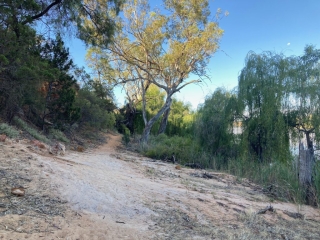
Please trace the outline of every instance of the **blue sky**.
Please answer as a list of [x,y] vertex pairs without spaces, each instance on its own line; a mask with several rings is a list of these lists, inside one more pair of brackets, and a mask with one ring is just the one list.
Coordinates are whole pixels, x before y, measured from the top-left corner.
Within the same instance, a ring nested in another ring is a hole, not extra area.
[[[220,27],[224,30],[224,34],[220,42],[220,49],[213,56],[208,66],[208,70],[211,80],[201,87],[193,85],[187,87],[177,94],[177,98],[191,103],[195,109],[198,104],[204,102],[205,96],[211,93],[218,87],[224,87],[230,90],[237,86],[238,78],[239,73],[244,66],[245,57],[250,50],[259,53],[266,51],[282,52],[286,55],[301,55],[306,44],[312,44],[320,49],[320,0],[214,0],[216,1],[209,0],[212,13],[214,14],[218,8],[229,12],[228,17],[223,17],[220,21]],[[77,40],[70,40],[67,44],[71,54],[75,62],[78,66],[85,66],[84,58],[86,53],[84,44]],[[115,91],[119,106],[123,104],[123,98],[120,90]]]

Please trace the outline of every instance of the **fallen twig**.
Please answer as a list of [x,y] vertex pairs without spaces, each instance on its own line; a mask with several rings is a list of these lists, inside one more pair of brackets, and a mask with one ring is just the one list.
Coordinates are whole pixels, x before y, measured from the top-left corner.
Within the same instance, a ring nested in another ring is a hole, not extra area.
[[283,211],[283,213],[284,213],[290,217],[291,217],[295,219],[304,219],[304,215],[299,213],[294,213],[287,211]]
[[126,224],[124,223],[126,222],[120,221],[116,221],[116,223]]
[[273,212],[275,212],[274,208],[272,208],[274,207],[270,205],[265,208],[258,211],[257,214],[264,214],[268,211]]
[[186,163],[185,166],[188,167],[192,168],[193,169],[203,169],[203,167],[198,163]]

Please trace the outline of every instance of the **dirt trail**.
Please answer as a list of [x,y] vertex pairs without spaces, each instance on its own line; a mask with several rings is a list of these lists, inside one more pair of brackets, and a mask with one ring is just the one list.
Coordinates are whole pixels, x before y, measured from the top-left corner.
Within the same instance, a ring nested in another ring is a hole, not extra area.
[[[123,149],[119,149],[121,136],[117,135],[109,135],[108,143],[97,149],[84,153],[68,151],[65,156],[53,157],[49,155],[30,153],[36,159],[31,165],[34,170],[32,174],[35,183],[41,181],[47,183],[46,188],[41,196],[46,195],[59,198],[64,201],[65,213],[48,217],[41,215],[47,225],[39,223],[35,224],[35,217],[30,214],[17,215],[13,212],[2,217],[3,222],[0,226],[0,239],[138,239],[320,239],[320,210],[311,207],[275,201],[261,192],[261,188],[246,181],[240,181],[233,177],[222,173],[208,172],[212,179],[206,179],[203,171],[183,168],[177,171],[175,165],[149,159]],[[268,211],[258,216],[256,212],[270,205],[274,206],[275,212]],[[18,150],[31,151],[21,143],[15,145]],[[40,186],[31,183],[29,192],[35,191]],[[22,222],[21,217],[25,217],[24,224],[20,224],[20,231],[15,223]],[[39,231],[25,231],[28,227]]]

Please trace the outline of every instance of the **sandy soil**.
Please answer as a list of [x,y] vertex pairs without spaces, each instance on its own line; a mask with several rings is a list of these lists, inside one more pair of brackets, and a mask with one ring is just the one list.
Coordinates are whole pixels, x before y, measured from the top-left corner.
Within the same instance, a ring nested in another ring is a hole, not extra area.
[[[108,143],[97,149],[85,152],[67,151],[64,156],[51,156],[45,150],[32,147],[27,141],[9,142],[0,145],[0,188],[0,239],[320,239],[320,210],[312,207],[276,201],[264,194],[261,188],[245,180],[240,180],[228,174],[183,168],[179,171],[175,165],[149,159],[119,147],[121,135],[109,135]],[[26,196],[18,197],[10,195],[10,188],[20,186],[26,188]],[[268,211],[264,214],[257,214],[258,211],[271,205],[275,211]],[[209,173],[212,179],[203,178]]]

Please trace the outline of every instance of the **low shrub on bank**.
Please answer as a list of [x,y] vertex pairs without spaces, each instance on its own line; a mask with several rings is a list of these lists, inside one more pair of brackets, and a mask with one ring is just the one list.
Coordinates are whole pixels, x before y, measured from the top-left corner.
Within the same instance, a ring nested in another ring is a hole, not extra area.
[[208,167],[208,162],[207,155],[200,151],[199,146],[193,141],[191,137],[183,137],[177,136],[169,137],[165,134],[161,134],[157,136],[151,136],[148,144],[141,145],[141,152],[145,155],[151,158],[157,159],[168,160],[172,160],[174,156],[174,159],[181,164],[190,163],[197,163],[204,167]]
[[0,126],[0,134],[4,134],[11,138],[14,138],[18,136],[19,135],[19,131],[17,130],[13,127],[5,123],[1,123]]
[[22,129],[28,133],[33,137],[38,140],[45,143],[49,143],[50,141],[47,137],[38,132],[37,130],[33,128],[24,121],[21,119],[17,117],[14,117],[14,122],[18,127]]
[[57,129],[50,129],[49,132],[49,138],[52,138],[57,140],[60,141],[67,143],[71,142],[70,141],[65,135],[63,132]]

